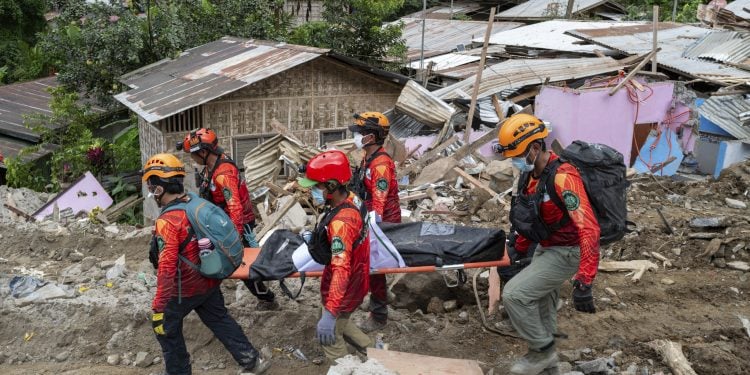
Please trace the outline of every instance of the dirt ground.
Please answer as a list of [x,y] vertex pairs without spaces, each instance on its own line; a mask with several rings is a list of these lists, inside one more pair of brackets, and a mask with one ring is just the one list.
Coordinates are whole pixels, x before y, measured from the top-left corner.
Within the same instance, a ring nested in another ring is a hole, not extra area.
[[[563,287],[564,304],[558,316],[559,330],[570,337],[559,342],[559,350],[568,353],[579,351],[583,360],[614,356],[620,372],[632,364],[648,369],[648,374],[671,373],[658,355],[644,343],[657,339],[669,339],[682,344],[684,353],[698,374],[747,374],[750,370],[750,339],[738,316],[750,317],[750,273],[725,268],[728,261],[749,261],[750,223],[747,209],[730,209],[723,198],[748,201],[749,165],[735,167],[716,182],[688,182],[637,176],[630,191],[629,218],[639,224],[636,232],[601,250],[604,260],[648,259],[642,253],[653,250],[671,259],[672,266],[665,268],[660,260],[649,259],[660,266],[656,272],[647,272],[637,284],[625,273],[599,273],[595,282],[596,314],[577,313],[570,304],[570,284]],[[148,232],[121,227],[116,235],[96,226],[59,228],[55,225],[32,225],[6,221],[0,227],[0,374],[158,374],[164,370],[160,361],[144,368],[132,365],[138,351],[161,356],[148,319],[154,273],[147,259]],[[513,359],[527,350],[521,340],[497,335],[482,328],[470,284],[448,289],[439,275],[407,275],[394,286],[395,300],[384,338],[393,350],[429,355],[479,360],[486,371],[493,369],[495,374],[506,374]],[[319,303],[316,280],[309,280],[301,297],[295,302],[282,297],[280,311],[257,311],[254,298],[234,280],[223,282],[224,295],[231,312],[257,347],[265,347],[274,354],[271,374],[324,374],[328,369],[311,363],[323,354],[314,340]],[[192,313],[184,328],[195,374],[237,374],[237,367],[227,352]],[[10,295],[10,278],[33,270],[44,272],[43,279],[70,286],[74,296],[24,304]],[[690,233],[712,232],[722,240],[722,247],[713,257],[700,257],[710,240],[688,238]],[[724,229],[691,229],[692,218],[722,216],[729,223]],[[427,306],[431,297],[459,301],[457,311],[427,314]],[[126,274],[108,281],[104,274],[123,253],[126,259]],[[668,235],[657,210],[661,210],[675,233]],[[307,362],[293,356],[287,348],[300,349],[307,358]],[[481,297],[486,305],[486,279],[480,278]],[[106,363],[109,355],[117,355],[119,364],[114,366]],[[355,320],[367,317],[361,309],[354,314]],[[493,323],[503,319],[500,315],[491,318]],[[468,320],[459,316],[468,312]]]

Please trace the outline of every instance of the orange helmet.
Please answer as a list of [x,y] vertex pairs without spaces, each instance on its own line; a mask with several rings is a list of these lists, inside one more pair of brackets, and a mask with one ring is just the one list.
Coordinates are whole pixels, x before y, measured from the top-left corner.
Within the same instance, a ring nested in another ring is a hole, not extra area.
[[548,130],[543,122],[535,116],[527,114],[514,114],[503,122],[498,133],[498,144],[494,147],[495,152],[500,153],[507,158],[516,157],[524,153],[529,145],[536,140],[544,139],[548,134]]
[[389,133],[390,123],[386,116],[379,112],[362,112],[364,113],[354,114],[353,116],[355,120],[353,125],[349,125],[349,130],[355,133],[361,133],[366,130],[375,131],[382,139]]
[[210,151],[216,151],[218,144],[218,138],[216,134],[212,129],[201,128],[200,129],[194,130],[188,133],[185,137],[183,141],[177,141],[177,151],[183,151],[187,153],[191,153],[199,151],[202,149],[206,149]]
[[341,185],[346,185],[352,177],[352,173],[348,159],[342,151],[336,150],[331,150],[320,153],[309,160],[305,169],[305,178],[298,178],[299,185],[305,188],[311,187],[319,183],[325,183],[334,180]]
[[184,165],[174,154],[163,153],[152,156],[146,163],[142,172],[142,181],[146,182],[150,177],[155,176],[159,177],[163,182],[172,182],[174,181],[181,182],[186,175]]

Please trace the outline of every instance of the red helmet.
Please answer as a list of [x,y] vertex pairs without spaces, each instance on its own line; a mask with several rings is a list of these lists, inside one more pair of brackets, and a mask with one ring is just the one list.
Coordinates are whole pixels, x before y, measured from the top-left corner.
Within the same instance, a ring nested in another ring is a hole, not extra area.
[[199,151],[202,149],[206,149],[210,151],[216,151],[218,144],[218,138],[215,132],[210,129],[202,128],[190,132],[186,135],[183,141],[177,143],[177,151],[181,150],[187,153],[191,153]]
[[350,168],[349,160],[343,152],[336,150],[330,150],[321,153],[313,157],[308,163],[305,169],[305,178],[298,178],[299,185],[306,188],[311,187],[319,183],[324,183],[333,180],[342,185],[346,185],[352,177],[352,172]]

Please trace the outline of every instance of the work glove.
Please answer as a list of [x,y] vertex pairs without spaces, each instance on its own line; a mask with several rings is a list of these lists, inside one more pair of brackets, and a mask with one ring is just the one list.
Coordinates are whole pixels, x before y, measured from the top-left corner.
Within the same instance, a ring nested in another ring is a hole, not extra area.
[[336,340],[335,333],[335,328],[336,318],[325,308],[321,317],[317,325],[317,338],[323,346],[330,346],[334,344]]
[[166,332],[163,325],[164,323],[164,315],[163,311],[158,313],[153,313],[152,316],[152,324],[153,330],[157,336],[158,335],[162,336],[166,335]]
[[574,305],[576,310],[583,312],[590,313],[595,313],[596,311],[593,298],[592,287],[590,284],[584,284],[578,280],[575,280],[573,286],[574,286],[573,293],[573,299]]
[[256,236],[253,230],[254,228],[254,222],[252,223],[253,224],[249,223],[243,225],[243,235],[245,240],[251,248],[256,248],[260,247],[257,241]]

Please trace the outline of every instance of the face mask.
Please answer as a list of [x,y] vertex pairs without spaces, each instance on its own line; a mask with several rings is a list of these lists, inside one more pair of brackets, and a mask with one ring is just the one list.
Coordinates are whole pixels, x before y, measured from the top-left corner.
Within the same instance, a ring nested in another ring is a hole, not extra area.
[[325,205],[326,200],[325,199],[322,189],[321,189],[317,187],[313,187],[311,190],[313,201],[316,205],[321,206]]
[[354,143],[357,149],[361,149],[364,147],[363,140],[363,135],[359,133],[355,133],[354,136]]
[[533,164],[529,164],[527,163],[525,158],[517,157],[511,159],[512,165],[523,173],[532,171],[534,167]]

